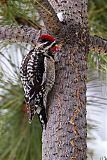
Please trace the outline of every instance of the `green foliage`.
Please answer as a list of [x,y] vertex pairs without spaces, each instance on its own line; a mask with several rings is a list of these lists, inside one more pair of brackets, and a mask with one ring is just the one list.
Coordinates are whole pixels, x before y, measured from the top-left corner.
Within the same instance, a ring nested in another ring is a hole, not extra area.
[[37,27],[40,28],[39,21],[40,21],[40,17],[38,16],[37,11],[36,12],[34,5],[29,1],[31,0],[14,0],[16,1],[11,0],[7,0],[7,3],[1,3],[0,12],[0,24],[4,25],[9,24],[13,24],[13,23],[17,25],[26,25],[31,26],[35,28]]
[[[12,53],[8,55],[8,56],[1,53],[0,56],[0,160],[41,160],[41,127],[39,122],[38,117],[35,117],[31,126],[28,122],[24,100],[22,87],[20,82],[19,73],[19,66],[17,66],[18,62],[16,62],[16,57],[15,56],[15,61],[13,60],[14,54]],[[19,57],[18,55],[17,60],[18,61],[19,61]],[[7,70],[9,69],[10,71]]]
[[[89,0],[88,11],[89,26],[90,32],[93,35],[97,35],[103,38],[107,39],[107,15],[106,17],[107,13],[107,1],[105,0]],[[88,68],[93,69],[91,68],[96,69],[96,68],[104,71],[107,71],[107,60],[106,56],[104,56],[101,54],[96,53],[92,52],[88,54],[88,58],[89,62],[88,64]]]
[[[0,50],[2,50],[5,48],[5,52],[1,53],[0,54],[0,160],[41,160],[41,126],[40,124],[37,115],[34,119],[31,125],[29,123],[28,125],[28,120],[26,114],[23,92],[22,87],[20,82],[19,71],[19,64],[21,55],[23,55],[25,51],[24,47],[27,48],[26,46],[21,46],[14,44],[14,49],[11,48],[8,44],[13,45],[6,41],[1,43]],[[39,22],[40,18],[37,13],[35,8],[32,3],[28,0],[4,0],[6,1],[1,0],[0,3],[0,24],[4,25],[8,24],[25,25],[31,26],[35,28],[37,27],[40,28]],[[21,54],[19,57],[19,49]],[[7,51],[6,50],[9,50],[9,52]],[[26,52],[28,52],[27,49]]]
[[89,0],[89,7],[88,11],[89,23],[90,30],[92,34],[95,34],[100,36],[106,39],[107,39],[107,16],[106,18],[107,12],[107,1],[105,0]]
[[88,67],[90,70],[94,70],[98,69],[98,70],[103,72],[107,72],[107,57],[101,54],[96,53],[92,52],[91,51],[88,55],[88,61],[89,59],[88,63]]

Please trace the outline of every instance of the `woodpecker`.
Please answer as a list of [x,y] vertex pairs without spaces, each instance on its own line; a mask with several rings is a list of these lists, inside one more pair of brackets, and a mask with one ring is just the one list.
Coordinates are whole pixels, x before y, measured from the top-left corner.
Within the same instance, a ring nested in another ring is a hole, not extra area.
[[31,123],[36,113],[39,117],[41,123],[46,129],[47,119],[46,106],[48,93],[50,92],[54,84],[55,80],[55,61],[54,57],[56,52],[58,48],[58,45],[54,37],[53,37],[49,35],[41,35],[39,38],[37,43],[33,49],[23,58],[20,69],[20,75],[22,84],[24,91],[25,102],[26,102],[28,113],[29,122]]

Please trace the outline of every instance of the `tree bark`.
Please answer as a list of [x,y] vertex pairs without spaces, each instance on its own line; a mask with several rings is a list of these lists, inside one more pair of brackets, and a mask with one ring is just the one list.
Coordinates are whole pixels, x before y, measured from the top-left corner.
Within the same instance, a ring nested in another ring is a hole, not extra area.
[[[52,15],[50,14],[46,15],[47,11],[41,10],[41,14],[45,20],[44,21],[49,33],[51,33],[64,40],[65,46],[63,51],[59,60],[56,64],[56,79],[55,84],[53,90],[49,96],[48,105],[49,108],[48,113],[48,122],[46,130],[43,130],[43,134],[42,143],[43,141],[42,150],[42,160],[85,160],[86,158],[86,97],[86,85],[87,63],[87,54],[89,49],[88,46],[92,50],[93,48],[97,49],[95,51],[99,52],[98,48],[100,43],[100,51],[106,53],[106,41],[99,38],[92,37],[88,35],[87,4],[87,0],[49,0],[51,6],[46,4],[48,4],[46,0],[43,0],[43,4],[49,9],[49,12],[52,11]],[[39,37],[40,31],[37,31],[32,28],[26,27],[20,26],[22,27],[8,26],[0,26],[0,40],[5,40],[7,39],[13,42],[35,43]],[[64,24],[61,24],[56,16],[57,12],[62,12],[64,17]],[[51,16],[51,20],[48,22],[50,16]],[[54,27],[52,25],[54,21]]]
[[48,33],[50,33],[52,35],[56,36],[60,31],[62,25],[57,16],[55,13],[54,9],[53,8],[50,3],[46,0],[41,0],[35,1],[37,0],[32,0],[32,4],[33,2],[36,6],[36,10],[37,8],[39,13],[40,13],[40,17],[41,16],[44,23],[46,27]]
[[34,28],[26,26],[18,26],[10,25],[12,26],[6,25],[8,26],[0,26],[0,40],[7,40],[11,42],[22,42],[31,44],[35,44],[37,41],[40,35],[40,31],[39,30],[35,30]]
[[63,12],[66,23],[60,33],[60,37],[64,38],[65,42],[65,47],[60,59],[60,60],[56,65],[56,79],[54,88],[52,93],[49,98],[50,100],[48,103],[49,108],[48,115],[48,122],[46,130],[43,131],[42,146],[42,160],[85,160],[86,158],[86,119],[86,84],[87,64],[88,42],[87,17],[87,6],[86,1],[82,0],[81,1],[77,0],[74,1],[68,0],[57,2],[59,2],[59,11]]
[[[12,26],[6,25],[8,26],[0,26],[0,40],[7,40],[14,43],[14,42],[18,42],[22,43],[23,41],[23,43],[34,44],[36,43],[40,34],[40,33],[44,33],[44,29],[41,28],[41,30],[35,30],[34,28],[26,26],[18,26],[10,25]],[[98,53],[105,55],[107,55],[107,40],[97,36],[91,36],[90,34],[89,39],[89,50]],[[50,31],[53,33],[52,31],[53,29]],[[64,39],[63,37],[62,35],[62,39]],[[62,30],[63,32],[63,29]]]

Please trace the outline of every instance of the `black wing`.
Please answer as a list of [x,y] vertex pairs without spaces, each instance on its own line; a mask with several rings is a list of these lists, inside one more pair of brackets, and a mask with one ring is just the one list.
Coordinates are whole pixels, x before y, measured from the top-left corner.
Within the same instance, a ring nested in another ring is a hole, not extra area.
[[[25,100],[28,106],[29,118],[30,122],[32,120],[36,112],[39,114],[41,120],[42,122],[42,118],[43,119],[40,114],[42,113],[44,109],[43,102],[44,85],[42,85],[43,77],[44,71],[45,73],[44,58],[43,51],[42,51],[38,49],[33,49],[26,55],[22,62],[21,67],[21,72],[20,70],[21,76],[21,80],[23,85],[25,96]],[[44,121],[46,121],[45,119]]]

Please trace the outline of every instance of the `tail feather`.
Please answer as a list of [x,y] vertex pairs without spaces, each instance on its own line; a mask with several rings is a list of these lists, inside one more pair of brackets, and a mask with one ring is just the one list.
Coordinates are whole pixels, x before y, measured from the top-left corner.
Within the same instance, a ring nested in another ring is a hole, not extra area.
[[47,117],[46,112],[44,107],[43,107],[39,114],[38,114],[40,122],[41,122],[43,128],[44,125],[46,130],[47,121]]

